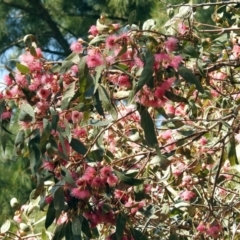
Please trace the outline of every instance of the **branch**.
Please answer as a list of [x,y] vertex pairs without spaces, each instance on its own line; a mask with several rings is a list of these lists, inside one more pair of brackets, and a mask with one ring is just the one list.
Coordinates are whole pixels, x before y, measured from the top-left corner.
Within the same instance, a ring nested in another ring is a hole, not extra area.
[[1,2],[4,4],[14,8],[20,9],[26,12],[31,14],[36,15],[37,13],[38,12],[34,11],[34,9],[18,4],[17,4],[14,2],[7,2],[3,0]]
[[189,4],[168,4],[167,8],[173,7],[172,8],[184,6],[188,6],[190,5],[194,8],[208,6],[226,5],[231,4],[236,4],[239,2],[233,1],[229,1],[227,2],[223,1],[221,2],[207,3],[191,4],[187,3]]
[[205,71],[206,69],[209,73],[210,72],[220,69],[220,68],[225,66],[236,67],[240,67],[240,61],[239,59],[237,60],[231,60],[218,62],[209,67],[205,68]]
[[[83,13],[77,14],[73,13],[69,13],[68,16],[79,17],[85,16],[89,17],[93,17],[93,18],[97,19],[101,16],[98,14],[93,14]],[[106,18],[108,19],[120,21],[126,21],[129,19],[127,18],[122,17],[108,16],[107,14]]]
[[227,32],[238,30],[240,30],[240,28],[232,27],[228,28],[226,28],[214,29],[199,30],[198,31],[198,32],[203,33],[216,33],[221,34]]
[[2,54],[7,50],[12,47],[17,45],[19,43],[23,41],[23,39],[18,39],[20,40],[17,40],[11,43],[6,46],[4,46],[4,47],[0,49],[0,56]]
[[69,46],[69,44],[62,34],[57,25],[57,24],[52,18],[48,11],[40,1],[31,0],[27,0],[27,1],[30,4],[37,10],[37,14],[41,16],[41,17],[48,25],[52,31],[54,37],[58,42],[60,44],[66,55],[69,55],[71,52]]

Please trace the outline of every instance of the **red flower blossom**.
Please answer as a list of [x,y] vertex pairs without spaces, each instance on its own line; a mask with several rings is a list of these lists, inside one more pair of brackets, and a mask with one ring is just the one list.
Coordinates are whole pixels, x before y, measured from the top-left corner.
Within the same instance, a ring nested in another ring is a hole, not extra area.
[[73,188],[71,191],[71,195],[76,198],[81,199],[89,199],[90,197],[91,196],[89,191],[87,190],[82,190],[78,188]]
[[93,55],[88,55],[86,59],[86,62],[89,68],[91,68],[103,65],[104,61],[103,60],[101,54],[97,53]]
[[74,54],[75,53],[78,54],[82,52],[83,50],[82,44],[78,42],[73,42],[70,47],[70,48]]

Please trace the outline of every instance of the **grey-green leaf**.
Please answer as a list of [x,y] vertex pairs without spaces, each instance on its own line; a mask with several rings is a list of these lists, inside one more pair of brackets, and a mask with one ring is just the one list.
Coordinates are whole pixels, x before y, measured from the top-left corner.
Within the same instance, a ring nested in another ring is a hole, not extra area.
[[145,63],[144,68],[142,72],[138,82],[137,85],[135,92],[136,93],[147,83],[148,83],[151,78],[153,74],[154,57],[153,53],[149,50],[146,51],[145,59]]
[[147,109],[145,109],[140,113],[141,117],[141,127],[142,127],[144,131],[145,137],[147,144],[151,147],[157,146],[158,144],[158,143],[154,126],[154,123]]
[[185,80],[190,83],[195,85],[198,91],[202,93],[204,92],[204,90],[200,82],[196,77],[191,70],[183,66],[182,66],[180,67],[179,67],[178,71],[180,76]]

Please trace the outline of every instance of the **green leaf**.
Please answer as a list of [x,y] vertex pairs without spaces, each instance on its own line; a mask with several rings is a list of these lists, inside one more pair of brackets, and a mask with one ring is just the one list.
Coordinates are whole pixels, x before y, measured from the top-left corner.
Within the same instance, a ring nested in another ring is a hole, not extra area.
[[183,56],[188,56],[192,58],[198,58],[199,54],[199,52],[195,49],[197,48],[190,45],[186,45],[188,46],[184,46],[182,50]]
[[121,240],[123,236],[127,220],[126,216],[123,212],[119,212],[121,213],[118,213],[116,220],[116,236],[117,240]]
[[93,45],[100,42],[105,42],[107,35],[103,34],[99,35],[93,38],[89,43],[89,45]]
[[35,116],[34,111],[31,105],[27,103],[24,104],[23,105],[22,103],[20,112],[19,117],[19,121],[30,122],[34,121],[35,120]]
[[55,218],[55,214],[54,201],[52,201],[49,206],[47,211],[45,223],[45,228],[47,229],[53,222]]
[[151,147],[157,146],[158,144],[158,143],[154,126],[154,123],[147,109],[144,109],[144,110],[140,112],[141,118],[141,127],[143,128],[147,145]]
[[70,84],[69,84],[67,88],[63,94],[63,97],[61,105],[61,109],[63,110],[67,109],[71,100],[75,94],[75,82],[74,82]]
[[63,187],[59,186],[55,192],[54,193],[53,202],[54,200],[54,207],[56,211],[62,212],[63,209],[64,211],[64,196]]
[[70,173],[68,169],[63,166],[61,166],[61,174],[66,183],[67,183],[72,186],[75,187],[76,185],[76,183]]
[[116,170],[114,170],[114,171],[116,175],[120,180],[122,182],[128,185],[132,186],[136,186],[142,184],[144,181],[144,179],[137,179],[127,176],[124,174]]
[[20,130],[17,135],[15,139],[15,144],[14,142],[15,147],[21,146],[19,147],[23,148],[24,143],[25,139],[25,131],[24,130]]
[[128,23],[130,27],[131,27],[131,26],[136,19],[137,11],[135,10],[133,10],[130,14],[128,18]]
[[63,239],[65,235],[66,226],[65,222],[64,224],[58,225],[57,226],[55,230],[54,235],[52,239],[53,240],[59,240]]
[[40,146],[40,133],[38,132],[29,142],[28,147],[29,145],[29,149],[30,167],[33,175],[35,175],[41,165],[41,160],[40,155],[41,157]]
[[239,163],[238,162],[236,151],[236,145],[234,136],[231,136],[231,138],[228,144],[228,149],[227,149],[229,161],[231,166],[233,166]]
[[165,94],[166,97],[170,100],[174,102],[181,102],[188,103],[188,100],[185,98],[181,96],[177,95],[176,95],[170,91],[166,91]]
[[117,111],[108,94],[106,90],[103,86],[99,85],[98,92],[99,90],[99,98],[102,104],[103,108],[107,111],[112,115],[113,119],[117,119],[118,115]]
[[36,50],[34,46],[31,46],[30,49],[30,54],[35,57],[38,57]]
[[62,63],[62,65],[59,71],[60,74],[63,74],[67,72],[74,64],[72,61],[68,61],[64,60]]
[[87,84],[88,80],[87,78],[88,72],[88,68],[86,64],[86,57],[82,57],[80,60],[79,65],[78,63],[79,74],[78,79],[79,77],[79,101],[80,103],[84,103],[85,97],[85,93],[87,89]]
[[40,147],[42,150],[43,145],[44,147],[46,143],[49,138],[50,134],[51,136],[52,125],[47,119],[43,119],[43,129],[41,138],[40,143]]
[[51,112],[52,118],[51,124],[52,124],[51,128],[56,131],[58,122],[59,120],[59,116],[57,112],[55,111],[53,111]]
[[98,149],[94,150],[90,152],[89,153],[87,156],[91,161],[96,162],[101,162],[103,158],[103,153],[104,153],[102,149]]
[[147,240],[147,237],[140,231],[136,229],[132,228],[130,230],[132,235],[134,239],[139,240],[137,239],[141,240],[139,239],[143,240]]
[[225,34],[221,34],[220,37],[219,37],[215,39],[211,41],[213,42],[224,43],[228,41],[229,39],[229,34],[227,33],[223,33]]
[[77,139],[73,138],[70,143],[70,145],[73,149],[74,150],[78,153],[82,155],[85,155],[87,151],[87,149],[84,144]]
[[65,240],[81,240],[81,235],[79,236],[74,237],[72,230],[72,223],[73,222],[69,221],[66,223],[65,234]]
[[82,221],[81,220],[82,224],[82,231],[88,238],[92,238],[92,234],[90,229],[88,221],[85,217],[81,216],[80,217]]
[[16,65],[17,69],[21,72],[19,73],[26,74],[30,73],[30,71],[28,67],[19,63],[16,63]]
[[29,89],[25,88],[21,88],[22,91],[25,96],[26,99],[28,103],[32,104],[30,105],[35,105],[36,103],[34,102],[34,98],[36,95],[36,91],[30,91]]
[[45,229],[42,229],[41,238],[43,240],[49,240],[49,238],[48,237]]
[[100,127],[110,125],[108,124],[112,123],[112,120],[107,120],[103,121],[95,119],[90,119],[89,122],[89,124],[93,126],[97,126]]
[[99,115],[103,116],[105,118],[104,112],[101,102],[99,98],[99,92],[97,89],[93,96],[93,100],[94,106],[96,109]]
[[142,72],[136,87],[135,94],[147,83],[149,82],[152,77],[153,73],[154,57],[153,53],[148,49],[147,49],[145,57],[145,63],[144,68]]
[[11,221],[10,220],[6,220],[2,225],[0,230],[1,234],[5,233],[10,229],[11,225]]
[[180,66],[178,70],[180,76],[185,80],[190,83],[195,85],[198,91],[202,93],[204,92],[204,90],[200,82],[196,77],[191,70],[183,66]]
[[72,221],[72,231],[73,235],[78,237],[81,238],[81,233],[82,225],[80,219],[77,217],[75,217]]

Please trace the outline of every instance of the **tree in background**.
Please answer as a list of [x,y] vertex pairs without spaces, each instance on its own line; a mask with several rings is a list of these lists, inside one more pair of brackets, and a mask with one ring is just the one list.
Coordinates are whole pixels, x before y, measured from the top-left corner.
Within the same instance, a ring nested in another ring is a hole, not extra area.
[[[239,50],[238,21],[239,17],[238,4],[234,2],[221,2],[188,5],[167,6],[180,9],[159,29],[153,19],[146,20],[140,28],[135,24],[135,12],[131,13],[128,20],[128,26],[120,27],[116,23],[110,24],[101,19],[89,30],[93,38],[88,42],[81,39],[72,42],[70,48],[72,53],[62,61],[47,60],[37,46],[34,37],[29,34],[25,36],[26,50],[20,57],[15,71],[11,71],[5,80],[7,87],[1,94],[0,108],[2,121],[8,121],[14,115],[12,102],[19,108],[19,130],[14,142],[14,153],[29,159],[31,173],[36,182],[36,188],[30,195],[29,202],[23,205],[14,198],[10,202],[15,212],[12,220],[8,219],[1,227],[1,236],[11,239],[17,238],[46,239],[142,239],[235,239],[239,237],[240,216],[239,207],[239,148],[240,144],[239,115]],[[194,11],[199,11],[212,5],[215,11],[211,14],[214,25],[207,25],[195,21]],[[1,133],[8,134],[8,125],[3,125]],[[202,34],[219,34],[209,39]],[[229,11],[234,15],[227,24]]]
[[42,51],[52,54],[56,57],[61,58],[65,57],[70,54],[69,44],[71,39],[76,39],[80,37],[86,38],[90,26],[94,24],[96,20],[102,14],[112,21],[119,22],[126,22],[129,15],[133,10],[137,10],[137,21],[142,21],[150,17],[151,10],[155,4],[154,1],[110,1],[102,0],[98,1],[92,0],[88,1],[82,0],[83,1],[73,0],[67,1],[61,0],[51,1],[45,0],[46,1],[23,0],[17,1],[0,0],[0,18],[2,23],[0,29],[1,34],[0,39],[1,45],[0,50],[0,54],[4,53],[9,49],[15,46],[21,49],[24,46],[22,42],[23,36],[28,34],[32,34],[36,37],[37,41],[42,47]]

